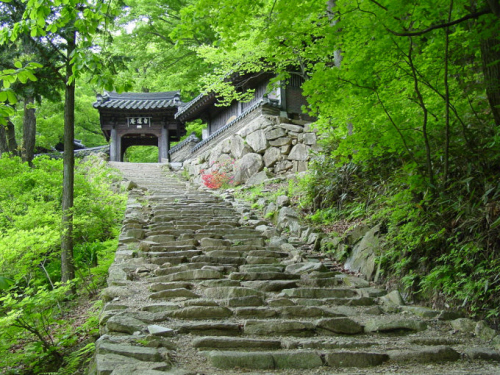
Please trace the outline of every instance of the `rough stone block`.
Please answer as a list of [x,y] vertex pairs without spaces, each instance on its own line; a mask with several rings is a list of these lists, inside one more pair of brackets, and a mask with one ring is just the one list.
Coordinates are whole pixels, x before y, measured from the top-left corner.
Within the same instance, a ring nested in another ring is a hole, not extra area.
[[446,362],[451,361],[456,361],[460,358],[460,354],[453,349],[449,347],[445,346],[439,346],[437,347],[423,348],[411,350],[394,350],[387,352],[391,360],[397,362],[409,362],[409,361],[421,363]]
[[248,145],[252,148],[254,152],[259,153],[263,152],[266,150],[267,146],[267,141],[266,136],[262,130],[258,130],[250,134],[246,137],[246,141]]
[[316,328],[318,333],[327,335],[336,334],[358,334],[363,332],[363,327],[358,323],[348,318],[344,317],[321,319],[316,322]]
[[424,322],[416,320],[391,320],[384,318],[380,319],[375,319],[367,321],[364,328],[365,332],[378,332],[403,331],[407,330],[410,331],[422,331],[427,329],[427,324]]
[[271,353],[263,352],[238,352],[212,351],[206,354],[207,358],[213,366],[222,369],[244,368],[264,370],[267,369],[274,369],[274,360]]
[[247,320],[243,329],[245,334],[256,335],[287,335],[305,337],[314,335],[314,324],[310,322],[294,321],[281,321]]
[[370,367],[377,366],[388,360],[389,356],[386,354],[373,353],[359,352],[351,352],[344,351],[338,352],[327,353],[325,358],[328,365],[334,367]]
[[317,352],[311,351],[295,351],[293,352],[279,352],[273,353],[273,356],[275,364],[275,369],[308,369],[315,368],[323,366],[323,362],[320,356]]
[[288,156],[288,160],[305,161],[309,160],[309,147],[303,144],[296,144],[292,149],[289,155]]

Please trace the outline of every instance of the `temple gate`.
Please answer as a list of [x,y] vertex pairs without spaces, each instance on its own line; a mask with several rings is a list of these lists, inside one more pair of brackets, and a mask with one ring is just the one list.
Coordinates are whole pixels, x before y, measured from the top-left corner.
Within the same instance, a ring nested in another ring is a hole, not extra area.
[[92,105],[99,111],[101,128],[106,138],[110,143],[110,161],[123,161],[123,155],[129,146],[146,145],[159,146],[159,162],[168,160],[168,153],[171,142],[179,141],[185,133],[185,125],[175,118],[179,106],[183,104],[180,100],[180,91],[174,91],[170,92],[148,93],[128,93],[118,94],[114,92],[106,92],[102,95],[97,95],[97,101]]

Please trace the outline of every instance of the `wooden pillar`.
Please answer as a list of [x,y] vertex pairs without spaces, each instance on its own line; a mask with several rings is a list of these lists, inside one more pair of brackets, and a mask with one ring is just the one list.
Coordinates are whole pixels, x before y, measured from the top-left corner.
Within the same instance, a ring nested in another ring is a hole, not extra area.
[[120,143],[121,140],[117,133],[117,131],[115,127],[114,126],[111,130],[111,134],[110,139],[111,140],[110,147],[110,161],[121,161],[121,156],[120,158],[121,152],[121,147]]
[[164,125],[161,130],[161,135],[158,139],[159,157],[159,162],[162,162],[162,158],[163,159],[169,160],[169,153],[168,155],[169,147],[169,131],[167,127],[167,125]]

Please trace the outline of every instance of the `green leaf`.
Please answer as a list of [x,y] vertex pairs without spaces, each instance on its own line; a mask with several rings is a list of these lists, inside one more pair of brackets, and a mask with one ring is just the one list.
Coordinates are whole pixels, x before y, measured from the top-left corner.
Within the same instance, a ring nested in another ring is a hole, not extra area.
[[15,67],[19,69],[22,68],[22,63],[20,61],[16,61],[14,64]]
[[10,90],[6,91],[8,97],[8,101],[12,104],[16,104],[17,102],[17,98],[14,92]]
[[500,224],[500,217],[499,217],[490,225],[490,229],[493,229],[499,226]]
[[14,281],[10,279],[0,275],[0,290],[6,290],[10,288],[10,287],[14,282]]

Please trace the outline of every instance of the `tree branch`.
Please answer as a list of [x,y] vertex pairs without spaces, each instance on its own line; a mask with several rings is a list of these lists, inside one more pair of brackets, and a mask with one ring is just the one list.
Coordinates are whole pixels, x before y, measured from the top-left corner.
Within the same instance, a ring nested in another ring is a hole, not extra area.
[[453,21],[432,26],[426,29],[420,31],[410,32],[404,32],[400,33],[392,30],[386,27],[386,30],[394,35],[399,36],[420,36],[437,29],[447,28],[454,25],[461,23],[470,19],[476,19],[484,15],[493,13],[490,9],[484,9],[484,10],[474,13],[469,14],[459,19]]
[[381,4],[379,3],[375,0],[368,0],[373,3],[379,7],[386,11],[388,11],[388,8],[387,8]]

